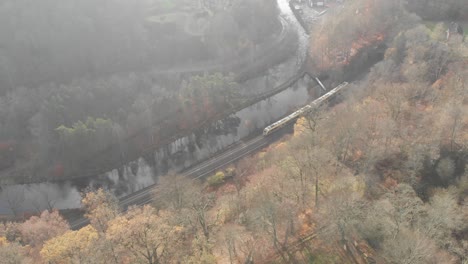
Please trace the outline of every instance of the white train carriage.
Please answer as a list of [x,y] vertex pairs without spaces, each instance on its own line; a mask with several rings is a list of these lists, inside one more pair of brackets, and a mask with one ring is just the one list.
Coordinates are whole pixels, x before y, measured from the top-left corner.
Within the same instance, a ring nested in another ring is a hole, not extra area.
[[263,135],[266,136],[273,132],[274,131],[282,127],[291,121],[294,120],[300,116],[305,114],[310,111],[314,108],[319,107],[323,102],[327,101],[332,97],[338,93],[345,87],[349,84],[345,82],[344,82],[328,92],[324,95],[315,100],[310,104],[303,107],[289,115],[285,117],[266,127],[263,132]]

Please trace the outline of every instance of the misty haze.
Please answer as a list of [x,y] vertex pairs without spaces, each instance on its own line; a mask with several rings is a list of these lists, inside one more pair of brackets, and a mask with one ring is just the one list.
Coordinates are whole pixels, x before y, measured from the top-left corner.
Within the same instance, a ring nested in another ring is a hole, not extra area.
[[166,263],[347,263],[468,264],[468,57],[468,0],[49,0],[0,0],[0,264],[135,263],[161,264]]

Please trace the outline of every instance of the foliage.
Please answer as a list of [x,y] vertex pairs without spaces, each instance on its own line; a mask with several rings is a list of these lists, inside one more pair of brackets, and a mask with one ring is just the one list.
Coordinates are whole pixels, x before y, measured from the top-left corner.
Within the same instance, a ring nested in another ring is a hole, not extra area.
[[219,171],[215,174],[207,178],[207,181],[210,186],[217,186],[222,184],[223,183],[224,183],[226,177],[224,172],[220,171]]
[[236,171],[235,167],[229,167],[225,170],[225,174],[226,178],[231,178],[235,176],[236,175]]
[[143,260],[150,264],[155,263],[169,263],[174,253],[177,249],[176,244],[179,240],[182,229],[181,227],[171,226],[168,222],[170,216],[161,213],[157,215],[154,209],[148,205],[141,208],[132,208],[124,215],[116,218],[110,222],[109,227],[106,233],[107,238],[117,244],[122,249],[128,250],[136,259],[133,261]]
[[414,24],[414,19],[405,12],[401,7],[397,1],[375,0],[377,1],[359,0],[357,1],[347,1],[346,8],[339,10],[339,15],[326,17],[323,25],[320,30],[315,30],[310,38],[310,46],[309,55],[315,62],[310,65],[315,71],[323,72],[332,70],[335,71],[341,66],[349,64],[351,60],[361,54],[360,52],[371,49],[380,44],[387,38],[391,38],[395,35],[403,28],[407,28]]
[[195,249],[193,253],[185,259],[185,262],[191,264],[213,264],[217,263],[216,257],[211,253],[212,251],[212,245],[208,244],[206,240],[199,238],[195,238],[192,243],[193,243],[192,248]]
[[217,109],[230,108],[239,100],[239,95],[237,89],[237,84],[232,80],[232,76],[225,76],[219,73],[208,75],[192,77],[189,83],[181,89],[180,99],[191,100],[191,105],[186,105],[191,108],[183,110],[188,111],[193,115],[197,116],[197,111],[204,115],[209,114],[213,114]]
[[8,245],[8,241],[7,241],[6,237],[0,237],[0,246]]
[[448,20],[467,19],[466,15],[468,12],[468,8],[463,0],[448,0],[444,1],[430,0],[407,0],[407,6],[409,10],[416,13],[425,19],[436,20]]
[[153,194],[154,200],[153,204],[157,209],[161,209],[179,211],[185,208],[189,207],[189,205],[192,201],[193,197],[197,195],[198,192],[201,192],[201,187],[195,182],[190,181],[185,177],[181,175],[176,175],[171,173],[167,175],[160,178],[159,183],[159,188],[156,189]]
[[99,189],[93,192],[89,191],[83,195],[82,202],[83,206],[86,211],[85,215],[90,221],[94,228],[100,232],[104,232],[107,228],[109,221],[113,219],[118,215],[119,211],[119,207],[117,198],[107,191]]
[[[127,162],[126,157],[134,157],[141,153],[141,145],[153,146],[178,130],[190,128],[241,102],[231,77],[215,74],[197,77],[166,74],[162,69],[175,68],[189,69],[188,63],[210,60],[209,66],[226,63],[226,56],[235,57],[250,55],[258,43],[267,41],[278,28],[277,7],[275,1],[259,0],[214,1],[221,8],[207,18],[212,25],[205,36],[192,36],[183,31],[186,25],[165,31],[170,23],[152,23],[147,20],[148,10],[158,10],[160,2],[138,0],[131,3],[111,0],[95,9],[93,1],[83,1],[71,0],[66,3],[52,0],[40,4],[30,0],[20,1],[7,0],[0,5],[2,41],[0,55],[0,141],[18,142],[18,152],[5,158],[5,169],[25,168],[10,178],[14,181],[37,181],[51,178],[51,168],[59,164],[63,166],[66,177],[97,174],[103,163],[109,166]],[[190,2],[182,1],[179,6],[210,5],[213,1]],[[94,125],[104,126],[97,130]],[[259,15],[265,19],[255,20]],[[232,36],[226,44],[227,36]]]
[[98,236],[97,231],[91,226],[89,225],[77,231],[69,231],[62,235],[58,236],[46,241],[40,253],[44,261],[48,263],[83,263],[83,260],[89,258],[94,249],[92,244],[97,240]]
[[[390,43],[383,62],[377,64],[363,81],[351,86],[353,96],[317,113],[298,119],[293,135],[248,160],[256,170],[237,165],[234,185],[227,184],[221,188],[207,188],[198,182],[176,175],[163,177],[153,195],[155,208],[148,206],[131,208],[126,212],[120,212],[116,198],[102,189],[84,194],[82,203],[92,224],[78,231],[69,231],[67,223],[55,212],[46,212],[23,223],[0,225],[0,261],[11,263],[27,262],[24,257],[34,258],[35,262],[64,262],[93,263],[109,262],[142,263],[170,263],[180,261],[191,263],[214,263],[224,261],[234,263],[271,262],[280,258],[283,263],[346,263],[348,258],[360,263],[372,256],[377,262],[400,263],[459,263],[465,261],[468,252],[466,246],[468,173],[466,168],[467,134],[464,128],[468,126],[466,91],[467,71],[465,58],[456,57],[453,50],[464,44],[441,43],[442,25],[437,25],[430,31],[422,25],[402,32]],[[219,75],[195,77],[176,92],[180,95],[173,102],[184,102],[185,112],[189,114],[192,105],[204,105],[192,111],[198,115],[196,123],[206,117],[202,113],[215,113],[211,107],[230,105],[236,97],[222,92],[224,85],[230,88],[230,79]],[[99,126],[108,127],[108,120],[93,119],[88,122],[74,121],[59,129],[62,136],[70,140],[94,133]],[[62,109],[66,104],[68,91],[50,100],[49,110]],[[376,1],[382,9],[376,11],[378,16],[389,7],[395,16],[400,14],[393,4]],[[232,172],[214,174],[215,182],[223,182]],[[297,254],[298,249],[314,248],[313,256]],[[17,109],[18,97],[9,102],[10,111]],[[336,25],[337,32],[345,33],[344,20]],[[33,103],[35,95],[21,98]],[[373,23],[361,17],[359,23]],[[26,116],[35,110],[23,109]],[[146,113],[138,103],[137,110]],[[241,184],[236,176],[243,176]],[[140,97],[138,102],[149,102]]]
[[30,259],[27,258],[24,253],[24,249],[18,244],[16,243],[10,244],[12,243],[10,243],[6,244],[0,245],[0,263],[5,264],[17,264],[30,263]]
[[21,241],[33,247],[40,247],[43,243],[49,239],[62,234],[66,232],[69,228],[68,223],[59,215],[58,211],[44,211],[38,216],[34,216],[20,225],[18,228],[21,235]]
[[336,263],[339,261],[337,257],[333,255],[325,254],[321,253],[323,254],[318,253],[320,254],[311,254],[308,259],[308,264],[329,264]]
[[[327,115],[334,120],[329,122],[325,119],[319,121],[317,134],[322,134],[321,147],[332,151],[341,162],[356,170],[356,177],[365,177],[368,200],[354,190],[350,189],[344,195],[335,188],[328,188],[324,205],[316,218],[320,221],[330,223],[324,225],[322,237],[329,241],[330,236],[346,245],[351,240],[363,239],[375,250],[377,255],[392,263],[454,263],[461,260],[466,253],[465,241],[450,234],[460,234],[462,208],[457,202],[461,185],[447,190],[437,190],[435,186],[448,186],[455,183],[462,171],[455,161],[466,160],[466,145],[461,134],[461,124],[467,124],[467,119],[461,118],[459,113],[466,111],[466,100],[458,98],[463,93],[466,70],[457,63],[452,51],[457,44],[440,43],[443,24],[434,28],[434,36],[425,26],[418,26],[398,34],[385,54],[385,60],[374,67],[359,91],[355,89],[355,103],[338,106]],[[445,154],[444,149],[454,150],[458,154]],[[454,85],[454,77],[462,82]]]
[[86,155],[91,154],[103,149],[114,142],[113,124],[111,120],[107,119],[95,118],[88,117],[86,122],[79,121],[73,124],[70,128],[62,125],[57,128],[56,129],[60,139],[61,144],[63,147],[62,151],[68,159],[74,161],[82,159]]

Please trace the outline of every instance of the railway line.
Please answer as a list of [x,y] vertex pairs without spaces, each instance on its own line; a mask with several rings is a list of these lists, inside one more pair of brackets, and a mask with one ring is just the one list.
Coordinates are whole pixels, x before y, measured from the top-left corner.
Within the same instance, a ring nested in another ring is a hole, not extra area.
[[[278,130],[277,132],[268,137],[258,136],[246,141],[238,143],[226,151],[221,153],[213,158],[199,164],[182,172],[181,175],[194,179],[199,179],[205,177],[214,171],[234,162],[245,156],[258,150],[274,142],[283,136],[286,129]],[[125,211],[132,205],[142,205],[150,203],[152,200],[152,194],[157,185],[155,184],[120,199],[119,204],[122,210]],[[87,225],[90,221],[83,217],[78,218],[69,220],[72,230],[76,230]]]
[[[224,58],[218,61],[204,62],[198,64],[161,70],[155,69],[154,73],[160,75],[171,74],[190,75],[219,72],[239,72],[245,69],[247,64],[251,64],[251,61],[260,61],[270,56],[274,56],[291,41],[291,34],[293,34],[291,23],[285,18],[280,16],[279,19],[281,27],[279,33],[275,36],[262,47],[261,52],[258,52],[238,58]],[[137,155],[128,154],[123,163],[120,156],[114,160],[105,160],[100,162],[98,168],[94,167],[93,160],[97,157],[113,157],[111,153],[116,152],[116,148],[121,148],[113,144],[100,151],[93,153],[84,160],[80,161],[80,168],[86,168],[92,164],[91,167],[82,171],[73,171],[67,176],[71,179],[91,177],[104,173],[118,167],[117,165],[137,159],[144,153],[154,150],[156,146],[152,145],[138,153]],[[23,183],[36,183],[51,180],[45,176],[40,177],[36,174],[33,176],[25,177],[22,175],[33,175],[33,171],[37,172],[33,162],[29,162],[20,167],[14,166],[4,169],[0,171],[0,179],[13,179],[20,175]],[[269,97],[285,89],[304,75],[304,71],[302,67],[297,74],[278,87],[255,98],[230,111],[236,111],[245,107],[255,101],[259,101]],[[125,143],[149,133],[150,127],[146,127],[125,138]],[[153,125],[163,122],[173,116],[174,113],[162,119],[155,120]],[[171,142],[166,141],[177,139],[172,137],[158,144],[160,146]],[[240,82],[240,77],[238,73],[235,77]],[[227,63],[230,59],[232,62]]]
[[[268,126],[264,129],[263,134],[265,136],[269,135],[269,134],[294,120],[299,117],[304,115],[316,108],[320,106],[325,102],[326,102],[330,99],[337,94],[341,92],[341,90],[345,88],[348,84],[346,81],[317,99],[310,104],[303,107],[289,115],[283,118]],[[316,78],[315,78],[319,84],[323,87],[323,84]]]
[[[281,138],[289,125],[298,117],[305,114],[312,109],[321,105],[326,102],[339,93],[349,84],[345,82],[314,101],[310,104],[303,107],[284,118],[265,128],[263,134],[255,137],[246,141],[240,141],[227,150],[210,159],[205,161],[182,172],[181,176],[189,177],[195,180],[205,177],[211,173],[240,159],[245,156],[258,150]],[[154,184],[134,193],[120,199],[119,204],[120,208],[125,212],[131,205],[143,205],[152,202],[152,193],[158,185]],[[83,217],[70,220],[70,225],[72,229],[76,230],[87,225],[90,221]]]

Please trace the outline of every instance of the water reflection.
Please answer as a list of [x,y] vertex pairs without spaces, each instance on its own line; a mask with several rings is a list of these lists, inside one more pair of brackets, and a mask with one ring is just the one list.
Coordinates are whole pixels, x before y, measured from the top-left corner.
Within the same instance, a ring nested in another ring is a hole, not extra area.
[[[11,214],[26,211],[37,211],[52,208],[66,209],[80,207],[80,191],[87,187],[96,188],[102,187],[111,190],[119,197],[125,196],[155,183],[158,175],[165,174],[168,170],[180,171],[207,158],[246,137],[259,132],[266,126],[282,117],[316,97],[313,90],[309,90],[310,80],[306,77],[281,93],[259,102],[213,123],[154,151],[150,157],[143,157],[122,167],[95,177],[56,183],[47,183],[7,186],[0,189],[0,214]],[[294,18],[286,0],[278,0],[279,7],[282,13],[295,27],[299,34],[299,46],[296,56],[277,66],[272,68],[263,76],[250,80],[244,84],[244,89],[260,93],[277,86],[296,73],[305,58],[307,39],[302,29]]]

